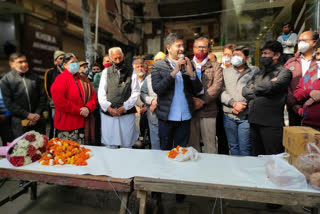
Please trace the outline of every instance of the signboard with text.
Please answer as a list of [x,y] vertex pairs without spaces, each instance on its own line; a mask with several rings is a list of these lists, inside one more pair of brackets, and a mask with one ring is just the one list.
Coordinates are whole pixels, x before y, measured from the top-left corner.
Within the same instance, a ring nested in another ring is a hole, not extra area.
[[30,16],[26,16],[24,28],[24,48],[23,52],[26,54],[29,64],[30,70],[31,70],[43,75],[48,68],[53,67],[53,55],[56,50],[62,50],[62,36],[61,31],[59,27],[55,25],[41,20]]

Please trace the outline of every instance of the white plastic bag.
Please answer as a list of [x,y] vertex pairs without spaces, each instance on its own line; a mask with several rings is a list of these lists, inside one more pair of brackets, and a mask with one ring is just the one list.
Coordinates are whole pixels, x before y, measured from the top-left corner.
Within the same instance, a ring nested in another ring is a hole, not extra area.
[[308,153],[299,155],[297,159],[294,164],[295,167],[302,173],[303,173],[308,181],[310,180],[310,177],[313,173],[320,172],[320,150],[315,143],[308,143],[307,145],[307,149]]
[[[180,153],[174,158],[172,158],[173,160],[181,162],[184,161],[193,160],[197,160],[199,155],[198,151],[192,147],[189,147],[185,148],[179,147]],[[182,153],[182,149],[187,149],[188,151],[184,154]]]
[[283,188],[296,189],[306,189],[307,187],[307,182],[305,176],[298,170],[293,166],[288,163],[284,158],[289,157],[289,153],[281,153],[281,154],[265,156],[267,160],[265,164],[266,173],[268,177],[272,182],[278,186]]

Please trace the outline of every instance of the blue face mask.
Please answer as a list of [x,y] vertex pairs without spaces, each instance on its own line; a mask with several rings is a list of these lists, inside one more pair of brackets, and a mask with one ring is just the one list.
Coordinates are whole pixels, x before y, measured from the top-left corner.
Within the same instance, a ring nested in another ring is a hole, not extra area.
[[69,69],[70,73],[74,74],[73,75],[77,73],[80,67],[79,63],[78,62],[74,62],[69,64]]

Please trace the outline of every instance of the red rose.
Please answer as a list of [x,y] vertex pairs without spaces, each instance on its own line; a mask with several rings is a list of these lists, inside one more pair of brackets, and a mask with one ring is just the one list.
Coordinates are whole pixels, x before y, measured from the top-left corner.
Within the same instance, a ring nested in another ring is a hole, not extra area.
[[10,160],[9,160],[11,164],[17,167],[22,166],[24,164],[24,160],[25,160],[23,156],[13,156],[15,157],[10,157]]
[[41,155],[39,154],[34,154],[36,155],[32,156],[31,160],[33,161],[31,162],[39,161],[37,160],[41,159]]
[[48,138],[44,135],[42,135],[44,142],[44,147],[46,147],[48,143]]
[[27,155],[31,157],[33,157],[36,153],[36,149],[33,145],[29,145],[28,148]]
[[41,153],[45,153],[47,149],[45,145],[43,147],[39,148],[39,149]]
[[29,134],[25,136],[25,139],[29,141],[30,142],[32,142],[36,141],[36,138],[34,134]]

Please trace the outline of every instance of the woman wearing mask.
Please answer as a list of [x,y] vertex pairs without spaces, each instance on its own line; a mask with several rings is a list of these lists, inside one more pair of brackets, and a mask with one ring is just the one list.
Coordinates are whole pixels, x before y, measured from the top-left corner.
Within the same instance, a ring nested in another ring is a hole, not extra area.
[[75,141],[81,144],[89,144],[94,142],[94,120],[92,115],[97,103],[97,97],[92,85],[88,79],[85,76],[78,73],[80,66],[76,57],[73,53],[66,53],[63,60],[64,72],[57,77],[51,88],[52,99],[56,108],[54,119],[54,126],[56,130],[56,136],[62,139],[66,139]]

